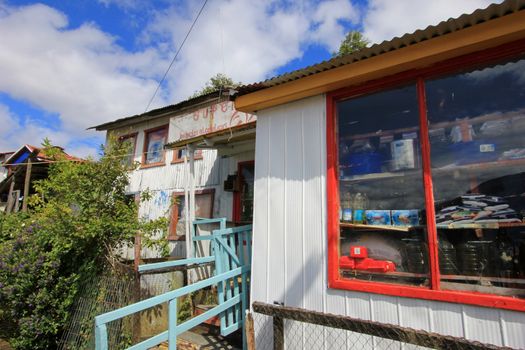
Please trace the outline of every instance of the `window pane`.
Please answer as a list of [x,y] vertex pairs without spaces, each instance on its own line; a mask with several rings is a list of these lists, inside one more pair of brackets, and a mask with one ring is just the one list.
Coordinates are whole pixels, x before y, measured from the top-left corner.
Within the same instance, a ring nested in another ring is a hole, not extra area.
[[426,82],[434,191],[439,245],[439,257],[443,289],[468,290],[515,296],[525,295],[525,228],[522,220],[525,213],[524,197],[525,193],[525,59],[497,65],[432,81]]
[[415,85],[338,102],[337,106],[338,124],[340,203],[340,246],[339,265],[342,276],[347,278],[417,285],[428,285],[428,253],[425,224],[424,202],[420,151],[418,105]]
[[125,148],[127,153],[123,160],[123,163],[127,165],[131,165],[133,163],[135,150],[136,140],[136,135],[128,135],[130,136],[125,136],[120,139],[121,144],[122,143]]
[[165,140],[167,132],[167,128],[155,131],[149,132],[146,137],[147,146],[146,151],[145,164],[149,164],[163,162],[164,158],[164,148]]

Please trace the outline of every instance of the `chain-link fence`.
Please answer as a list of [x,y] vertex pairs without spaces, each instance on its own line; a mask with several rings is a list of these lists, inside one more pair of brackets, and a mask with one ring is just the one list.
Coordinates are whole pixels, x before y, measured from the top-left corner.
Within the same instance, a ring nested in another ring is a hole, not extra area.
[[301,309],[255,302],[253,306],[253,325],[255,336],[255,342],[249,348],[258,350],[305,349],[379,349],[383,350],[406,349],[467,349],[471,350],[492,349],[510,349],[449,336],[387,324]]
[[[109,270],[103,275],[84,282],[71,310],[71,316],[59,343],[59,350],[80,349],[94,349],[94,317],[100,314],[117,309],[135,302],[159,295],[171,290],[179,288],[185,284],[185,276],[186,272],[181,269],[174,269],[148,273],[137,277],[131,266],[119,264],[119,268],[115,270]],[[142,339],[158,334],[167,329],[167,304],[149,309],[139,314],[108,323],[108,341],[110,349],[121,349],[136,343]]]

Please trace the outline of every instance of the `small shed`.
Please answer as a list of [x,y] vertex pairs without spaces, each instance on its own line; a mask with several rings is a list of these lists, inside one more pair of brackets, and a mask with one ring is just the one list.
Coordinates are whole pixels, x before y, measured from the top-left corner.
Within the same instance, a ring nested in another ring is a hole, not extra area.
[[[353,53],[239,89],[235,102],[236,110],[257,114],[253,254],[250,301],[288,306],[324,313],[347,316],[515,348],[525,348],[525,85],[525,1],[509,0]],[[362,344],[334,329],[313,334],[300,324],[284,323],[283,336],[287,348],[381,348],[375,337],[362,338]],[[264,323],[255,321],[255,333],[259,346],[272,337]],[[389,348],[402,347],[398,342]]]
[[[47,177],[49,164],[53,162],[54,158],[47,155],[45,149],[26,144],[14,152],[4,153],[0,153],[1,164],[5,172],[0,172],[0,210],[4,211],[8,213],[27,209],[27,202],[28,196],[34,193],[33,182]],[[81,160],[66,153],[63,148],[55,146],[66,160],[75,161]]]

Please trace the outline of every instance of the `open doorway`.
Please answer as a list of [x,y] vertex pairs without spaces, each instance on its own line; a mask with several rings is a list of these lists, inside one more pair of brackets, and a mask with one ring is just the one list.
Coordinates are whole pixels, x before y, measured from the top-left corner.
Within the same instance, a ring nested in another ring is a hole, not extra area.
[[242,225],[251,224],[253,221],[253,208],[254,186],[254,169],[255,163],[253,161],[238,162],[238,171],[239,191],[235,192],[233,204],[233,222],[237,225]]

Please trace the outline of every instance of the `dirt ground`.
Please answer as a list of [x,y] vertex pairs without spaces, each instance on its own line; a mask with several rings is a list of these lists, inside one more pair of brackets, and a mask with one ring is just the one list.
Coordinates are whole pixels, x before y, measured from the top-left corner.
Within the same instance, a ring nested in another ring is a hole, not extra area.
[[6,341],[2,339],[0,339],[0,350],[12,350],[12,348],[7,341]]

